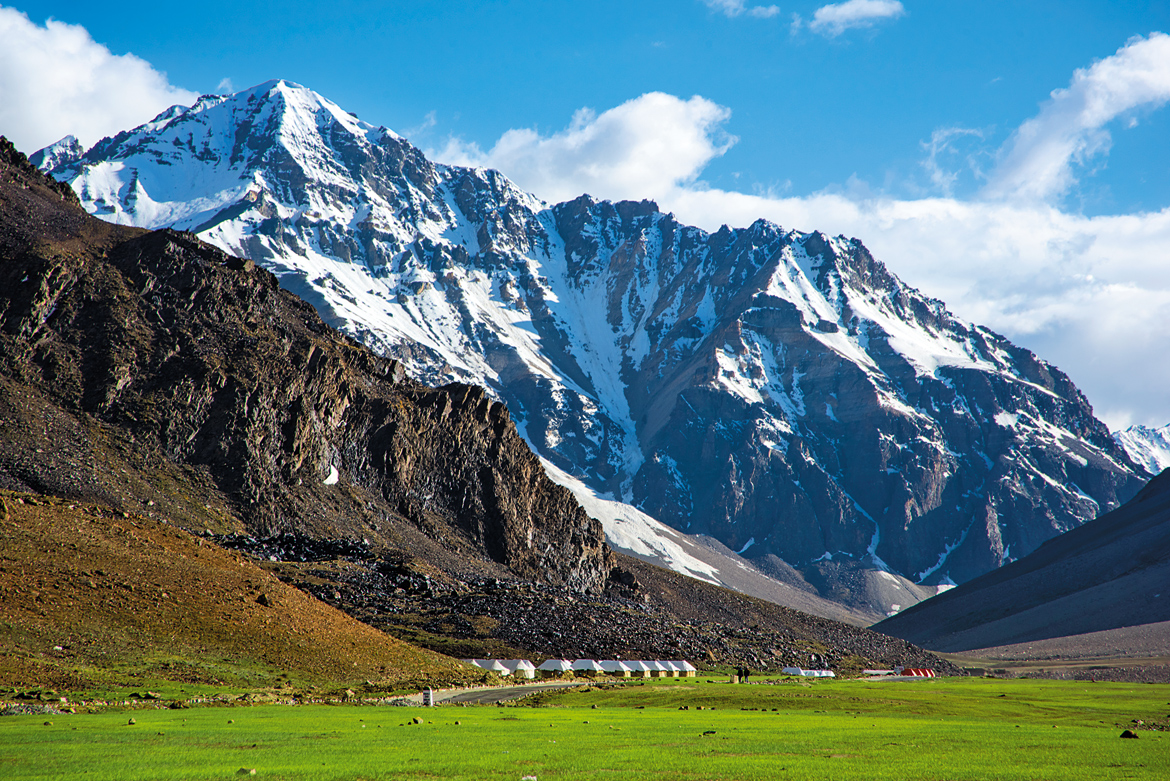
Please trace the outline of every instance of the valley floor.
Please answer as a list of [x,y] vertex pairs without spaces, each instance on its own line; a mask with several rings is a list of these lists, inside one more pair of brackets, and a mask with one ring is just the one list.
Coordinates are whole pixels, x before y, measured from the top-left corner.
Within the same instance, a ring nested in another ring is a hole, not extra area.
[[[878,779],[1162,779],[1170,769],[1166,686],[1006,679],[935,679],[904,683],[858,680],[816,681],[775,678],[734,686],[721,677],[584,687],[540,694],[513,706],[412,708],[315,705],[133,710],[109,709],[89,714],[23,715],[0,717],[0,772],[6,779],[196,779],[250,776],[285,779],[600,779],[764,779],[787,778]],[[1133,730],[1137,740],[1119,739],[1125,729]]]
[[999,646],[941,655],[959,666],[969,668],[1002,669],[1012,674],[1041,677],[1170,683],[1170,621]]

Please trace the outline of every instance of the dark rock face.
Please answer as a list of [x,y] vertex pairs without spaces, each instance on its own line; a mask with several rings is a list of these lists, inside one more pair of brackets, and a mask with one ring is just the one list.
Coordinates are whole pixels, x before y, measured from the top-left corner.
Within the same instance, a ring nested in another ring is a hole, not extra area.
[[[138,446],[208,475],[250,530],[264,535],[278,530],[321,531],[347,514],[337,510],[366,496],[376,497],[381,511],[401,515],[440,540],[452,534],[519,575],[576,590],[599,589],[610,571],[601,526],[585,515],[568,491],[551,483],[513,427],[506,409],[478,388],[458,384],[432,390],[404,380],[400,363],[378,356],[326,327],[311,306],[280,289],[274,276],[180,232],[118,230],[90,219],[58,184],[41,177],[5,140],[0,151],[0,249],[0,285],[6,293],[0,308],[0,362],[7,377],[38,392],[69,413],[128,433]],[[350,522],[344,533],[359,536],[365,531]]]
[[[987,329],[958,320],[938,302],[903,284],[857,240],[789,230],[766,222],[711,233],[681,224],[650,201],[610,203],[585,196],[548,208],[494,172],[433,164],[403,138],[354,121],[305,88],[275,81],[226,98],[215,98],[99,144],[55,173],[71,181],[93,213],[152,227],[170,223],[258,261],[319,310],[327,322],[402,363],[409,375],[427,382],[474,382],[508,405],[534,451],[599,492],[608,492],[682,531],[707,534],[752,558],[776,557],[806,573],[825,560],[898,573],[918,583],[962,582],[1014,559],[1130,498],[1149,477],[1114,442],[1083,396],[1059,370]],[[210,210],[195,182],[237,175],[239,187]],[[134,180],[114,185],[104,166],[113,160]],[[175,170],[191,170],[191,190],[174,193]],[[317,127],[317,135],[284,133],[293,127]],[[309,461],[324,469],[326,458],[319,451]]]

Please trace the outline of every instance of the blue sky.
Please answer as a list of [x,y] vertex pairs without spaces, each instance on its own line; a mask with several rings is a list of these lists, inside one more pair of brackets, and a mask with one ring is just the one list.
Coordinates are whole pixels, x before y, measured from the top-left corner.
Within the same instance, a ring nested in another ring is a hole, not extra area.
[[[956,163],[993,152],[1074,71],[1114,52],[1132,36],[1170,30],[1170,2],[904,2],[902,14],[832,36],[793,26],[794,13],[809,21],[823,2],[786,2],[770,17],[728,14],[699,0],[570,3],[542,2],[291,2],[204,2],[194,12],[182,4],[25,2],[14,5],[36,23],[51,18],[81,26],[115,54],[134,53],[165,73],[172,84],[200,93],[220,91],[225,79],[238,89],[275,77],[303,83],[368,120],[410,134],[419,145],[437,147],[450,134],[487,147],[510,127],[560,131],[578,108],[602,111],[650,91],[704,97],[732,111],[722,129],[739,141],[704,171],[703,180],[723,188],[798,193],[845,186],[852,178],[880,191],[910,196],[930,189],[923,146],[939,127],[976,129],[949,158]],[[1122,132],[1107,160],[1097,160],[1067,203],[1088,214],[1163,208],[1170,200],[1170,112],[1138,112],[1139,125]],[[968,167],[955,185],[956,195],[973,191],[979,184]]]
[[[685,220],[710,228],[766,217],[789,227],[860,236],[902,278],[947,302],[958,314],[997,329],[1068,371],[1110,425],[1170,423],[1170,226],[1170,37],[1170,2],[924,2],[888,0],[753,3],[746,0],[675,0],[671,2],[341,2],[203,4],[22,2],[1,13],[0,128],[28,153],[70,131],[88,142],[143,121],[168,104],[282,77],[306,85],[370,122],[393,128],[442,161],[494,166],[550,201],[587,190],[601,197],[652,197]],[[34,65],[36,50],[72,52]]]

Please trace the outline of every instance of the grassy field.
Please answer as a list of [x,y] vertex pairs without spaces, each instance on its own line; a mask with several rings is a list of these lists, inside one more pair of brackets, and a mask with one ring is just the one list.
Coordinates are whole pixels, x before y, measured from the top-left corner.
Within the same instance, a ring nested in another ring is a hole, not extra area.
[[1170,686],[1015,680],[951,679],[907,683],[851,681],[761,683],[735,686],[702,678],[540,695],[520,706],[413,708],[341,706],[269,706],[122,711],[56,716],[11,716],[0,718],[0,777],[7,779],[207,779],[236,777],[241,769],[272,779],[541,779],[1076,779],[1163,779],[1170,776],[1170,733],[1139,728],[1139,740],[1119,739],[1122,728],[1166,724],[1170,710]]

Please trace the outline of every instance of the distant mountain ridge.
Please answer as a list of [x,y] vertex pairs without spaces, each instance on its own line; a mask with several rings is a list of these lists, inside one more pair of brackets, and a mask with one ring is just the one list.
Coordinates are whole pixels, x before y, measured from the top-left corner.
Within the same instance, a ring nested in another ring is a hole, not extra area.
[[1115,433],[1114,437],[1128,453],[1133,461],[1152,474],[1157,474],[1170,467],[1170,424],[1158,428],[1136,425]]
[[506,403],[521,433],[541,456],[600,495],[625,501],[679,530],[709,535],[764,568],[793,565],[825,595],[846,602],[858,599],[846,583],[867,571],[929,584],[961,582],[1001,565],[1130,498],[1149,477],[1131,461],[1065,374],[991,331],[963,322],[892,275],[858,240],[784,229],[768,222],[710,233],[681,224],[648,201],[612,203],[584,196],[550,208],[494,171],[434,164],[398,134],[367,124],[307,88],[275,80],[229,96],[204,96],[192,108],[174,107],[143,126],[102,141],[83,154],[44,155],[54,176],[70,182],[87,209],[108,221],[189,230],[228,251],[248,256],[279,276],[282,285],[314,304],[327,322],[404,364],[413,377],[433,383],[457,380],[483,385]]

